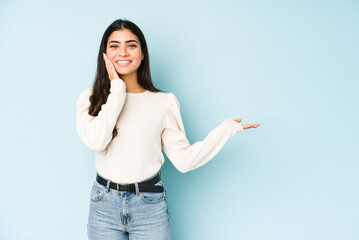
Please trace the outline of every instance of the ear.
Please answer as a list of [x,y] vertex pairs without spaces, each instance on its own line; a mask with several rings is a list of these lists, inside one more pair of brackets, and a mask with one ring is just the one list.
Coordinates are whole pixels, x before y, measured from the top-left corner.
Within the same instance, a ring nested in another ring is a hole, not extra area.
[[144,53],[140,54],[142,55],[141,60],[141,62],[144,58]]

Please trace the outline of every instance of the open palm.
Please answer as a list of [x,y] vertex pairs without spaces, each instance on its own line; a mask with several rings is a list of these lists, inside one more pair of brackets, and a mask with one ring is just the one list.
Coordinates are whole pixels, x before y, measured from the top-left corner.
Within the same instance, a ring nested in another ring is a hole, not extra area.
[[[241,124],[243,127],[243,129],[254,128],[256,128],[260,126],[260,124]],[[235,120],[238,124],[239,123],[241,122],[241,119],[234,119],[234,122]]]

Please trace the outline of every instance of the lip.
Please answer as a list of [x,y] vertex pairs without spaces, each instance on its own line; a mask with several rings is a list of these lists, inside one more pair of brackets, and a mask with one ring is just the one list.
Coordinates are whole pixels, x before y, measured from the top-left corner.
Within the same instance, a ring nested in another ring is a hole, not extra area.
[[[124,59],[126,60],[116,60],[115,62],[118,66],[123,67],[125,67],[131,64],[132,61],[128,59]],[[127,63],[117,63],[117,61],[131,61]]]
[[115,63],[117,61],[133,61],[129,59],[118,59],[116,61],[115,59]]

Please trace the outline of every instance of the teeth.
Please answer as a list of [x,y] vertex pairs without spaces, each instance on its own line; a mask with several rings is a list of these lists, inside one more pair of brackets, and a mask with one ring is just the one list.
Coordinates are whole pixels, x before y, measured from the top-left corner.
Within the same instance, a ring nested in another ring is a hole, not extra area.
[[118,61],[115,63],[129,63],[131,61]]

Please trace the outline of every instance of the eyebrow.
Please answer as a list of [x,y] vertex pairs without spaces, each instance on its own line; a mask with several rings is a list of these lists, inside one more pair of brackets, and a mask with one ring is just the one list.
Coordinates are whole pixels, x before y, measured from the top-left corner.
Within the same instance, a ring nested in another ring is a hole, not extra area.
[[[136,40],[128,40],[124,43],[135,42],[139,44]],[[114,43],[121,43],[118,41],[111,41],[107,44]]]

